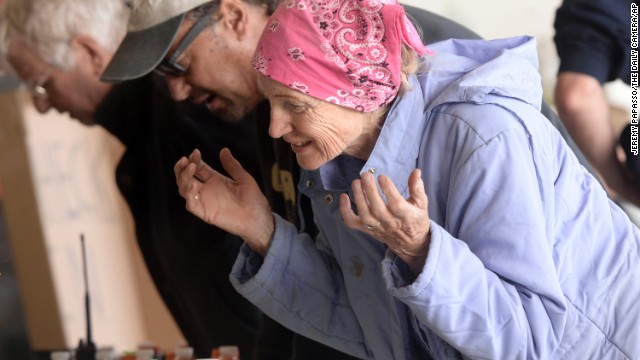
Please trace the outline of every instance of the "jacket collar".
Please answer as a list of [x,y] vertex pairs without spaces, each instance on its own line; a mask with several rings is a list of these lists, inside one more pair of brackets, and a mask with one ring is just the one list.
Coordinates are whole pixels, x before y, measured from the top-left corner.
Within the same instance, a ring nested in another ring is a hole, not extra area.
[[388,113],[373,150],[368,160],[362,166],[362,161],[346,156],[340,156],[324,165],[319,169],[319,175],[325,188],[329,190],[351,191],[350,183],[355,179],[356,174],[360,175],[368,171],[376,175],[383,174],[389,177],[403,195],[407,196],[408,178],[411,172],[416,166],[422,137],[415,134],[424,132],[426,121],[424,114],[425,103],[423,98],[421,86],[416,76],[411,76],[409,81],[413,89],[396,99]]

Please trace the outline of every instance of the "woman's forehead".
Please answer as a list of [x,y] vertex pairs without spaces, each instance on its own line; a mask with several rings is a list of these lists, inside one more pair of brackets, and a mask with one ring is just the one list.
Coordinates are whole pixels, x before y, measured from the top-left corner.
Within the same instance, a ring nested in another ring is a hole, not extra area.
[[257,81],[257,85],[258,89],[263,95],[267,96],[290,97],[301,98],[310,97],[306,95],[274,80],[266,76],[259,74]]

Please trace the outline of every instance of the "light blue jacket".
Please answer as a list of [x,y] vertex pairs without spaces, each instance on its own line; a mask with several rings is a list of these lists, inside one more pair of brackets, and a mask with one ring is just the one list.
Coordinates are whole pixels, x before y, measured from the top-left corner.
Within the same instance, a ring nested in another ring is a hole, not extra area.
[[[243,246],[230,277],[236,289],[270,316],[303,335],[359,357],[384,360],[466,358],[487,359],[640,359],[640,286],[639,231],[610,199],[600,185],[579,163],[560,135],[538,111],[542,96],[534,39],[522,37],[488,42],[451,40],[430,46],[437,54],[427,60],[427,73],[413,80],[414,89],[394,103],[371,155],[366,163],[342,155],[315,171],[303,171],[299,191],[312,198],[315,220],[322,232],[316,239],[297,233],[294,227],[277,216],[275,236],[264,259]],[[346,228],[339,213],[338,194],[350,191],[350,182],[365,171],[388,175],[407,197],[408,176],[413,168],[421,167],[429,203],[431,243],[426,264],[416,279],[404,264],[381,243],[359,231]]]

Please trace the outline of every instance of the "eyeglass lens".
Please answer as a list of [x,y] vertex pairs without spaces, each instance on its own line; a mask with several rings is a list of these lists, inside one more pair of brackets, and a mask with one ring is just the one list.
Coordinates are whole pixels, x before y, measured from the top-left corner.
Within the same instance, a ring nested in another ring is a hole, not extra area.
[[210,16],[202,16],[192,27],[182,40],[176,49],[167,61],[161,63],[155,70],[162,75],[182,76],[186,74],[187,69],[183,66],[177,63],[178,58],[208,24],[210,19]]

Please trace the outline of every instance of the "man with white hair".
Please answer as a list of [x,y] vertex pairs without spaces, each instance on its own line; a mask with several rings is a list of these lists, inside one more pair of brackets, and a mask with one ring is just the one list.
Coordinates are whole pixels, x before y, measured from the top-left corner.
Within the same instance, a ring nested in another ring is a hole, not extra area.
[[[176,104],[169,96],[164,81],[153,75],[116,85],[101,83],[99,78],[125,33],[130,9],[124,1],[86,0],[5,0],[0,21],[0,51],[31,92],[36,109],[43,113],[53,108],[74,118],[86,125],[98,124],[118,138],[127,148],[116,170],[117,183],[130,208],[135,222],[137,242],[156,286],[186,339],[200,357],[208,357],[212,348],[227,344],[238,344],[245,358],[251,358],[262,316],[256,308],[235,292],[228,280],[228,274],[242,240],[217,228],[206,225],[186,211],[177,192],[172,168],[176,158],[195,146],[204,150],[204,156],[215,166],[218,151],[223,147],[233,147],[255,175],[259,173],[255,159],[255,141],[245,141],[256,136],[252,118],[231,125],[218,120],[203,108],[189,104]],[[281,352],[290,351],[286,341]]]

